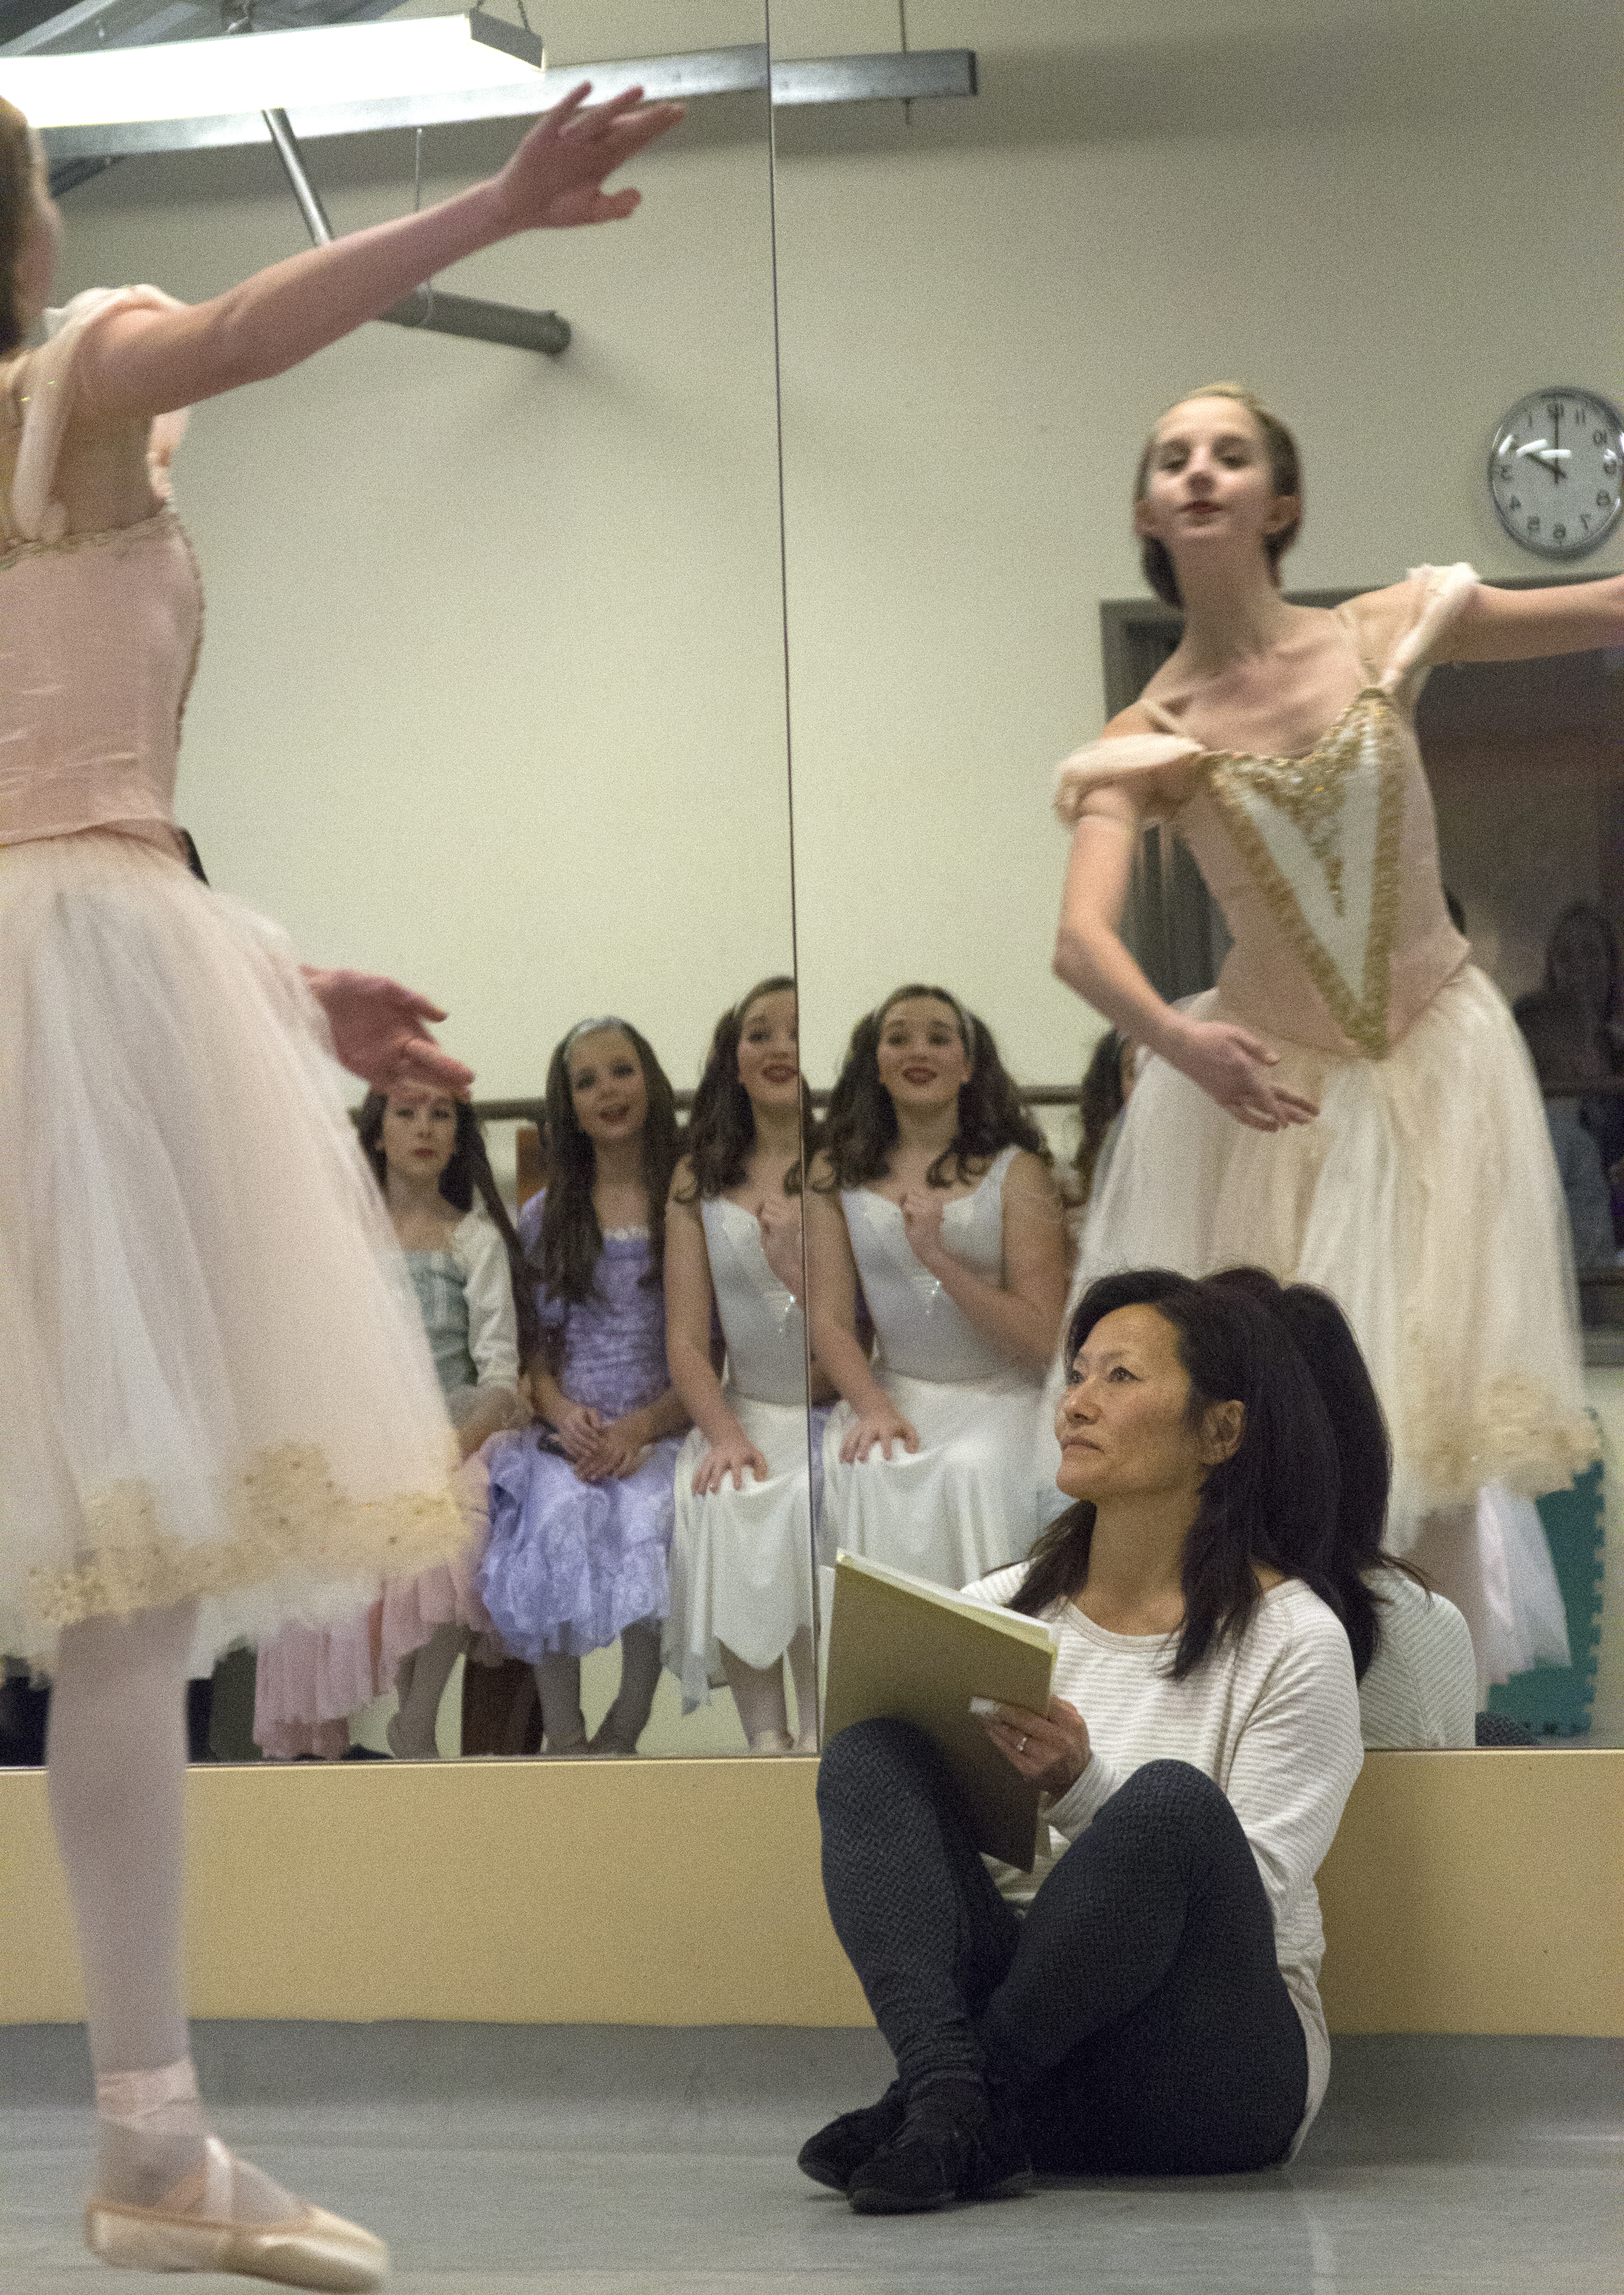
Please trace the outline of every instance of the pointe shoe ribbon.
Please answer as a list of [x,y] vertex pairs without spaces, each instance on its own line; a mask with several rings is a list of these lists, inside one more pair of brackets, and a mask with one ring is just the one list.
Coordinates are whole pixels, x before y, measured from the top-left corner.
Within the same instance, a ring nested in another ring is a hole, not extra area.
[[112,2266],[155,2271],[233,2274],[328,2295],[363,2295],[384,2285],[389,2266],[386,2244],[363,2228],[307,2202],[290,2217],[270,2222],[232,2221],[229,2213],[233,2182],[232,2153],[216,2138],[209,2136],[204,2163],[151,2209],[95,2197],[86,2205],[86,2242],[94,2253]]

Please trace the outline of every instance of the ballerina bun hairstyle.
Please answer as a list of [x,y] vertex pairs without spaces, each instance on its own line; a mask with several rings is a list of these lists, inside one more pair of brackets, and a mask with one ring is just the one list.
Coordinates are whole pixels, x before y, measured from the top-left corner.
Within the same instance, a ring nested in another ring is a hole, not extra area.
[[16,306],[15,268],[34,210],[37,153],[32,133],[22,112],[0,97],[0,356],[8,355],[20,347],[24,333]]
[[[1279,561],[1296,539],[1302,527],[1303,487],[1301,454],[1292,430],[1245,384],[1220,380],[1184,394],[1174,406],[1195,399],[1220,398],[1236,401],[1253,419],[1267,453],[1273,493],[1298,498],[1298,515],[1286,526],[1264,538],[1274,585],[1280,587]],[[1165,603],[1177,608],[1183,603],[1171,555],[1159,539],[1140,537],[1141,568],[1149,587]],[[1138,463],[1133,494],[1135,503],[1146,497],[1160,424],[1173,409],[1167,408],[1147,441]]]

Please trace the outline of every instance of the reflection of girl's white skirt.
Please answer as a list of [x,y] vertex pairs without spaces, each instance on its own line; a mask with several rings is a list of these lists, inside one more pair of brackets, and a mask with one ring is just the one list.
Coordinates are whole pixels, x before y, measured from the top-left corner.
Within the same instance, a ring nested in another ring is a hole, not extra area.
[[[709,1687],[722,1678],[718,1645],[723,1645],[749,1667],[763,1670],[783,1655],[798,1629],[812,1625],[812,1515],[809,1474],[808,1412],[799,1406],[752,1400],[724,1388],[729,1407],[771,1469],[764,1482],[747,1471],[737,1491],[730,1479],[717,1491],[698,1499],[692,1491],[692,1473],[711,1445],[697,1426],[687,1435],[675,1466],[675,1520],[670,1559],[671,1611],[664,1632],[664,1663],[681,1678],[685,1711],[708,1701]],[[820,1412],[812,1417],[813,1438],[819,1433]]]
[[824,1437],[824,1487],[820,1544],[829,1551],[842,1548],[955,1589],[1025,1556],[1043,1521],[1067,1503],[1060,1499],[1041,1512],[1033,1477],[1041,1397],[1032,1382],[1012,1368],[1005,1376],[972,1384],[919,1379],[887,1369],[881,1375],[883,1386],[921,1439],[918,1453],[895,1446],[888,1460],[877,1445],[861,1463],[841,1464],[840,1446],[857,1419],[849,1404],[836,1406]]
[[404,1264],[342,1105],[322,1020],[279,935],[141,839],[93,831],[0,850],[0,1647],[48,1663],[57,1629],[80,1618],[202,1597],[197,1663],[237,1635],[261,1636],[288,1618],[330,1619],[370,1600],[382,1573],[445,1557],[466,1537],[446,1487],[450,1433]]
[[[1428,1514],[1476,1504],[1489,1485],[1528,1498],[1563,1486],[1596,1454],[1595,1432],[1586,1411],[1570,1235],[1539,1091],[1520,1034],[1504,1001],[1479,968],[1467,965],[1440,991],[1386,1059],[1339,1058],[1272,1037],[1282,1057],[1272,1078],[1318,1103],[1318,1120],[1270,1136],[1245,1128],[1164,1061],[1149,1059],[1133,1093],[1112,1165],[1090,1210],[1072,1292],[1110,1270],[1159,1264],[1197,1275],[1246,1262],[1336,1296],[1356,1332],[1388,1417],[1396,1466],[1387,1543],[1397,1553],[1410,1551]],[[1479,1507],[1480,1564],[1498,1647],[1477,1654],[1489,1678],[1545,1658],[1568,1662],[1550,1557],[1530,1506],[1514,1509],[1514,1536],[1500,1500]],[[1261,1023],[1226,1008],[1216,990],[1191,1004],[1194,1016]]]

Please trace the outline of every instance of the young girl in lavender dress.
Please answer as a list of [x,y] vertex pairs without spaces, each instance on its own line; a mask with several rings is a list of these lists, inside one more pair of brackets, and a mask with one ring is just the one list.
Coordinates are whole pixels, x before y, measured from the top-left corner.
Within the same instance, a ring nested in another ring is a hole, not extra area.
[[[545,1093],[552,1164],[548,1186],[523,1208],[518,1229],[533,1276],[542,1336],[529,1384],[544,1430],[502,1435],[486,1445],[490,1531],[477,1584],[502,1645],[535,1667],[548,1752],[634,1755],[657,1687],[673,1510],[673,1475],[687,1411],[672,1389],[666,1360],[663,1273],[666,1197],[677,1157],[678,1131],[673,1090],[649,1042],[624,1020],[583,1020],[553,1051]],[[617,1696],[589,1744],[581,1704],[581,1657],[619,1638],[623,1665]]]
[[[760,1755],[816,1751],[816,1687],[812,1641],[812,1519],[799,1186],[812,1115],[799,1066],[795,982],[778,976],[762,983],[718,1021],[691,1113],[687,1156],[678,1168],[667,1218],[665,1274],[672,1380],[696,1423],[676,1465],[671,1614],[665,1638],[665,1664],[681,1677],[685,1711],[708,1701],[710,1687],[723,1679],[732,1690],[750,1751]],[[790,1736],[784,1675],[786,1655],[795,1681],[799,1735]],[[825,1413],[814,1409],[810,1427],[813,1459]],[[713,1346],[718,1321],[726,1353],[720,1376]]]
[[483,1530],[483,1470],[476,1455],[492,1432],[511,1424],[519,1409],[520,1313],[529,1331],[534,1319],[516,1271],[521,1257],[470,1107],[448,1095],[370,1093],[357,1122],[361,1145],[378,1180],[404,1260],[464,1466],[454,1485],[470,1530],[470,1548],[450,1563],[385,1581],[379,1599],[340,1627],[320,1630],[291,1625],[258,1650],[254,1737],[271,1758],[341,1758],[350,1745],[348,1717],[393,1687],[401,1703],[388,1731],[398,1757],[435,1758],[435,1718],[451,1670],[474,1634],[490,1628],[472,1584]]

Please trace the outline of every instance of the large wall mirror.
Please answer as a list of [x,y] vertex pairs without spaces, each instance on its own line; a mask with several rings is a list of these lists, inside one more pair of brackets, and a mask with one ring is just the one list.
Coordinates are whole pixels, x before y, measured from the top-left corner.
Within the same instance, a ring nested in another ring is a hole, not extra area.
[[[682,127],[632,171],[645,204],[624,225],[512,240],[462,267],[448,288],[567,317],[574,337],[561,358],[375,324],[276,381],[196,410],[175,463],[176,493],[204,573],[209,625],[188,716],[178,805],[215,885],[281,920],[308,960],[393,973],[449,1009],[441,1040],[477,1070],[476,1103],[510,1109],[542,1098],[552,1048],[585,1017],[620,1015],[642,1034],[679,1096],[695,1087],[716,1019],[759,980],[793,975],[764,9],[759,0],[708,0],[674,12],[653,0],[563,0],[534,14],[553,70],[691,49],[731,67],[739,90],[696,99]],[[67,290],[146,278],[195,300],[306,244],[300,216],[273,152],[266,145],[127,159],[67,194]],[[523,122],[502,119],[305,142],[305,159],[340,233],[444,195],[501,165]],[[681,1683],[663,1669],[643,1752],[745,1751],[726,1688],[684,1718]],[[250,1756],[251,1658],[222,1674],[212,1727],[215,1751]],[[616,1687],[615,1653],[585,1659],[583,1719],[596,1732]],[[496,1175],[517,1209],[516,1123],[503,1115],[486,1127]],[[441,1753],[459,1752],[462,1703],[454,1678],[438,1711]],[[357,1738],[383,1751],[387,1707],[358,1721]],[[804,1413],[792,1410],[806,1514]]]
[[[1136,694],[1173,639],[1139,572],[1128,503],[1139,446],[1163,407],[1205,380],[1243,378],[1294,425],[1307,460],[1307,521],[1285,572],[1291,594],[1324,601],[1396,581],[1415,563],[1471,559],[1487,579],[1571,578],[1618,566],[1615,543],[1555,577],[1498,524],[1485,482],[1488,443],[1505,409],[1561,374],[1605,390],[1624,345],[1607,277],[1620,189],[1604,95],[1619,29],[1608,10],[1569,0],[1537,29],[1514,7],[1180,4],[1074,8],[1062,0],[774,0],[775,58],[841,47],[973,48],[979,70],[975,101],[779,118],[776,174],[797,902],[804,1044],[813,1086],[832,1082],[856,1022],[905,984],[938,984],[988,1025],[1064,1171],[1079,1148],[1078,1087],[1104,1024],[1049,972],[1065,844],[1049,808],[1052,767]],[[1423,709],[1445,853],[1478,959],[1509,998],[1542,984],[1551,935],[1573,903],[1624,929],[1617,814],[1624,777],[1617,662],[1594,657],[1434,676]],[[1135,906],[1142,955],[1156,939],[1166,993],[1204,987],[1220,956],[1187,852],[1174,841],[1147,853]],[[1587,1384],[1605,1435],[1612,1541],[1590,1743],[1615,1742],[1624,1713],[1624,1575],[1618,1565],[1620,1390],[1605,1338],[1592,1338]],[[902,1246],[888,1212],[846,1192],[853,1251],[884,1280]],[[1595,1616],[1590,1550],[1575,1556],[1569,1612],[1582,1680]],[[920,1072],[952,1053],[952,1013],[937,1004],[937,1052],[920,1039]],[[913,1313],[928,1319],[928,1270],[915,1262]]]
[[[1301,438],[1309,514],[1287,578],[1294,595],[1343,595],[1466,558],[1494,580],[1540,571],[1495,520],[1483,479],[1494,423],[1529,388],[1619,374],[1616,127],[1607,100],[1618,22],[1606,0],[559,0],[532,12],[554,69],[667,53],[739,59],[736,88],[695,103],[636,171],[645,203],[624,229],[511,241],[462,268],[459,290],[564,314],[575,331],[563,358],[371,326],[305,368],[198,411],[176,463],[177,494],[203,567],[209,631],[189,711],[179,804],[215,883],[281,920],[309,960],[388,971],[437,996],[477,1074],[497,1180],[515,1211],[544,1172],[526,1126],[556,1045],[589,1017],[620,1016],[651,1046],[681,1102],[698,1082],[714,1028],[730,1011],[764,1105],[796,1098],[799,1060],[820,1108],[857,1024],[905,997],[872,1052],[871,1114],[895,1085],[918,1115],[975,1041],[975,1015],[1021,1104],[992,1079],[987,1152],[919,1218],[858,1140],[807,1192],[808,1263],[834,1271],[860,1402],[874,1329],[904,1364],[918,1450],[869,1476],[852,1456],[863,1409],[822,1388],[810,1414],[797,1319],[798,1230],[753,1184],[712,1176],[694,1207],[720,1317],[706,1336],[778,1493],[761,1510],[788,1559],[759,1645],[668,1646],[640,1751],[646,1756],[808,1745],[813,1564],[838,1542],[959,1583],[1024,1551],[1057,1502],[1026,1454],[1064,1268],[1081,1085],[1104,1025],[1049,970],[1065,842],[1049,808],[1055,762],[1097,731],[1166,649],[1127,513],[1139,445],[1160,410],[1218,375],[1251,381]],[[1510,996],[1538,984],[1561,914],[1577,902],[1624,936],[1616,664],[1464,682],[1427,733],[1447,857],[1479,959]],[[71,192],[64,289],[149,279],[194,299],[303,243],[298,212],[269,146],[129,159]],[[510,121],[408,128],[306,143],[306,159],[344,231],[487,172],[512,147]],[[1607,1440],[1607,1564],[1590,1743],[1624,1731],[1624,1352],[1593,1337],[1589,1394]],[[1201,986],[1220,952],[1176,846],[1147,855],[1134,915],[1174,991]],[[440,1756],[535,1750],[539,1713],[519,1682],[459,1658],[437,1710]],[[927,1262],[939,1246],[1026,1272],[992,1339],[966,1322]],[[227,1662],[216,1683],[216,1756],[252,1757],[252,1656]],[[611,1719],[619,1658],[583,1661],[589,1734]],[[771,103],[765,73],[831,60],[819,99]],[[722,1342],[731,1305],[758,1317],[759,1355],[741,1381]],[[1624,1321],[1607,1270],[1587,1284],[1588,1319]],[[358,1713],[363,1752],[388,1750],[388,1700]],[[954,1395],[970,1398],[973,1459],[957,1450]]]

